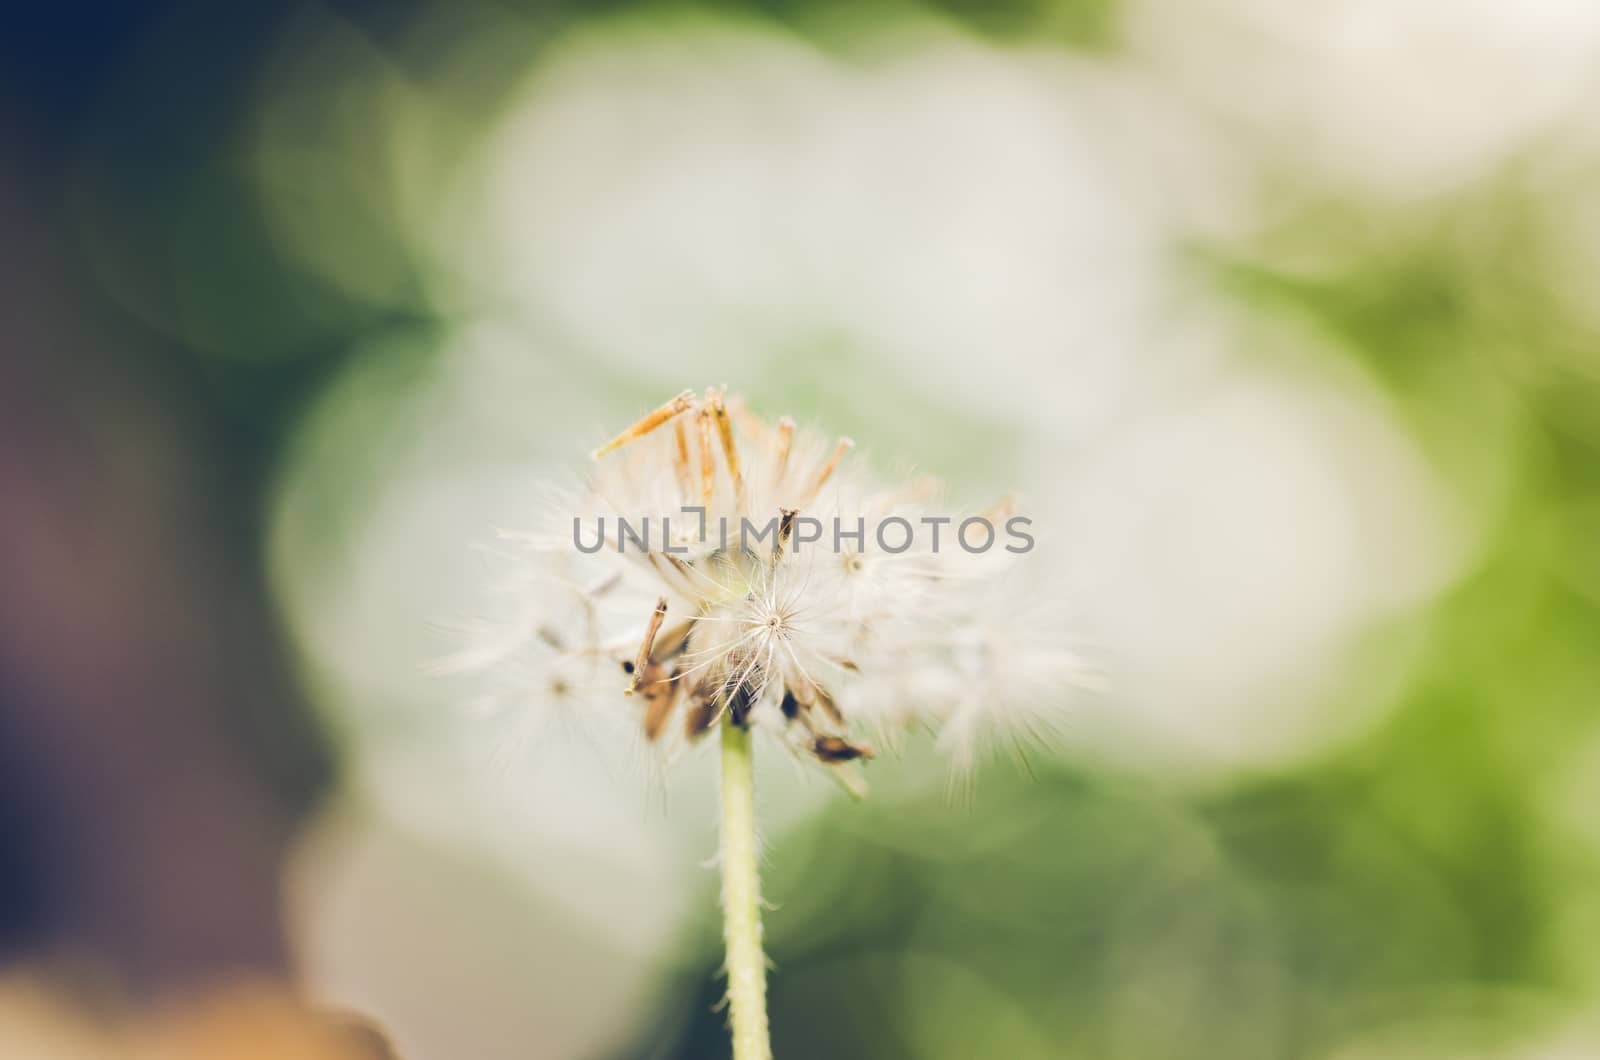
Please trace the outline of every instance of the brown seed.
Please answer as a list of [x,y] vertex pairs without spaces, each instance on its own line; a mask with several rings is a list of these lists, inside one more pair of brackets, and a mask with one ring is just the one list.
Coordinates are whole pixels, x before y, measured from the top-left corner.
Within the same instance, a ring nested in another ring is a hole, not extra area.
[[815,738],[813,745],[813,752],[820,760],[830,763],[840,763],[860,759],[870,759],[875,757],[875,752],[871,746],[865,743],[855,744],[837,736],[823,735]]
[[640,692],[645,702],[643,725],[646,738],[653,742],[660,737],[676,698],[677,688],[676,674],[668,674],[662,664],[650,661],[636,677],[640,678]]
[[725,386],[721,391],[713,394],[711,404],[721,442],[725,463],[736,493],[742,492],[743,482],[735,439],[725,400]]
[[604,445],[594,451],[593,458],[598,459],[619,448],[649,433],[688,409],[692,405],[693,391],[685,390],[674,398],[642,417],[625,429]]
[[831,696],[818,685],[815,689],[815,705],[836,725],[844,725],[844,715]]
[[703,736],[712,728],[718,713],[711,688],[702,684],[690,693],[685,714],[685,731],[689,739],[695,740]]
[[660,597],[652,612],[642,641],[634,662],[633,669],[628,671],[634,676],[625,690],[625,695],[631,695],[638,690],[643,679],[648,661],[652,658],[652,650],[656,637],[664,618],[668,603],[667,597]]

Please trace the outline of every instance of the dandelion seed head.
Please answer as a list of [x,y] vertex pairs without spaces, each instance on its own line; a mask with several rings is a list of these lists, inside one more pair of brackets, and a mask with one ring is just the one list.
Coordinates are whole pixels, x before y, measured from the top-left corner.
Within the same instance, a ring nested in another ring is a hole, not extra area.
[[1073,696],[1091,677],[1039,587],[1014,574],[1020,558],[997,548],[977,557],[956,544],[957,518],[935,519],[925,506],[939,491],[926,477],[886,483],[871,475],[849,440],[802,429],[788,417],[767,421],[719,388],[696,394],[685,390],[598,447],[590,476],[580,487],[550,492],[548,525],[501,535],[517,552],[522,573],[507,588],[509,617],[470,629],[466,646],[440,669],[485,676],[496,706],[629,725],[668,758],[723,722],[770,731],[788,748],[859,790],[861,765],[908,730],[927,727],[962,768],[987,750],[1052,742]]

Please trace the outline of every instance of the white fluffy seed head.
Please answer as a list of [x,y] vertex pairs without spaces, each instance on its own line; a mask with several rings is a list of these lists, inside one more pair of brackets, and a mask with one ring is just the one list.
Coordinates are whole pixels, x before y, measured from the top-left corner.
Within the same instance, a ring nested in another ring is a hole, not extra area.
[[957,514],[935,528],[930,504],[938,489],[923,478],[890,485],[874,480],[851,454],[853,443],[801,430],[788,418],[764,422],[717,389],[696,397],[688,391],[649,413],[598,451],[593,472],[583,487],[555,495],[547,526],[509,535],[528,571],[508,594],[510,618],[478,628],[450,669],[490,674],[497,705],[625,720],[669,754],[723,722],[779,731],[786,743],[858,787],[856,771],[875,751],[861,736],[891,742],[909,727],[929,727],[957,764],[970,767],[983,750],[1049,740],[1059,731],[1064,708],[1089,678],[1054,607],[1045,606],[1025,567],[1031,557],[1005,551],[1003,538],[978,556],[959,547]]

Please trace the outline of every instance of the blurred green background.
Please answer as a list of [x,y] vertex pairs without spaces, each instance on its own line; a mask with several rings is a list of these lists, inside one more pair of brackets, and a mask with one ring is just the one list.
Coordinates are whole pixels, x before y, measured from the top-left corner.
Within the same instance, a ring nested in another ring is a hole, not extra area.
[[[727,383],[758,407],[851,434],[879,469],[933,474],[978,503],[1017,488],[1042,530],[1036,560],[1073,607],[1108,691],[1075,700],[1071,753],[986,765],[963,800],[919,741],[872,767],[873,798],[859,805],[762,758],[773,1023],[777,1056],[1577,1060],[1600,1055],[1600,126],[1600,9],[1586,2],[1040,0],[1015,3],[536,4],[407,2],[242,8],[176,3],[41,16],[9,36],[4,71],[6,344],[0,378],[8,583],[0,617],[2,940],[21,963],[68,948],[155,992],[237,965],[292,969],[316,998],[370,1012],[412,1059],[726,1056],[712,872],[714,764],[693,756],[666,775],[518,717],[477,718],[450,683],[421,676],[496,591],[495,528],[529,524],[545,481],[571,479],[596,441],[682,387]],[[131,796],[149,841],[105,845]],[[157,896],[209,898],[204,931]]]

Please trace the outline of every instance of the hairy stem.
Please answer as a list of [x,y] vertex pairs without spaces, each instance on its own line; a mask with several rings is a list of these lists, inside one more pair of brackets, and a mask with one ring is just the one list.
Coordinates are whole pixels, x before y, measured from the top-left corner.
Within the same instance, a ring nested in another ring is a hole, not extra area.
[[735,723],[730,710],[721,725],[721,869],[728,996],[734,1060],[768,1060],[772,1057],[766,1007],[765,955],[763,951],[754,802],[753,765],[750,730]]

